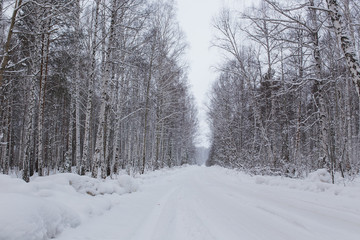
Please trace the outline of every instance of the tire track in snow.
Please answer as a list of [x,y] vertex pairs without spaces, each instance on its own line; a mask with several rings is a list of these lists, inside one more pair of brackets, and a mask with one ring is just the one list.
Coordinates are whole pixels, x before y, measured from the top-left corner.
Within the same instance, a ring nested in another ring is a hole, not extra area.
[[218,168],[189,167],[170,171],[158,176],[152,174],[149,181],[144,177],[141,191],[122,197],[118,204],[108,213],[94,219],[63,235],[62,240],[196,240],[290,240],[336,240],[340,239],[349,240],[358,240],[360,235],[360,220],[358,199],[353,199],[342,196],[336,196],[324,193],[317,193],[287,188],[256,184],[253,178],[246,176],[227,175],[225,170]]

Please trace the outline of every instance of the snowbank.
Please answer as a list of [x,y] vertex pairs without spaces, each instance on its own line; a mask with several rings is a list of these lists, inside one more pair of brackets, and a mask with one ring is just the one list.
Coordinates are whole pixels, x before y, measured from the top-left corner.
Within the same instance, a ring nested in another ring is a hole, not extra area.
[[26,183],[20,179],[0,174],[0,240],[38,240],[54,238],[67,228],[75,228],[92,216],[100,215],[114,206],[119,200],[119,196],[126,193],[130,193],[138,190],[138,186],[135,180],[128,176],[121,176],[117,179],[108,179],[104,181],[84,176],[80,176],[73,174],[58,174],[50,176],[33,178],[30,183]]
[[342,178],[339,173],[335,174],[335,184],[332,184],[331,174],[325,169],[320,169],[313,172],[309,173],[307,177],[303,179],[295,179],[277,176],[278,177],[268,176],[254,176],[254,180],[256,184],[260,184],[267,185],[271,186],[284,187],[306,191],[315,192],[324,192],[336,195],[343,195],[351,197],[355,197],[360,198],[360,193],[358,190],[360,186],[359,178],[351,181]]
[[54,203],[53,201],[17,193],[11,193],[7,194],[0,194],[0,207],[1,211],[0,224],[0,239],[9,239],[7,240],[16,239],[22,239],[33,240],[53,238],[61,232],[62,232],[64,228],[71,227],[77,227],[80,223],[80,219],[78,215],[62,205]]
[[335,184],[332,184],[331,176],[329,172],[325,169],[320,169],[316,171],[309,173],[308,176],[302,179],[296,178],[292,178],[277,176],[256,175],[250,176],[249,174],[236,170],[223,168],[218,166],[212,166],[218,173],[219,177],[224,177],[225,174],[229,176],[229,181],[234,181],[234,176],[236,176],[237,181],[240,183],[254,183],[260,185],[285,188],[305,191],[322,193],[322,192],[333,195],[340,195],[349,197],[354,198],[360,198],[360,176],[354,177],[351,180],[342,178],[339,173],[335,173]]
[[[193,219],[193,213],[200,207],[207,213],[214,213],[210,209],[218,209],[214,206],[224,206],[223,201],[229,201],[229,204],[240,203],[238,207],[226,209],[231,212],[243,206],[253,206],[254,210],[248,211],[248,217],[263,211],[269,214],[269,209],[277,214],[265,215],[272,221],[274,216],[283,216],[281,221],[288,218],[288,212],[283,210],[284,199],[309,210],[306,214],[314,214],[314,209],[331,199],[330,207],[322,210],[327,212],[333,209],[344,209],[344,215],[360,198],[360,177],[348,182],[336,175],[336,184],[331,184],[331,177],[326,170],[321,169],[310,174],[305,179],[294,179],[277,176],[251,176],[243,172],[214,166],[212,167],[184,166],[170,169],[163,169],[137,176],[136,180],[126,175],[114,179],[100,180],[73,174],[57,174],[50,176],[33,178],[29,184],[19,179],[0,174],[0,240],[44,240],[56,237],[63,239],[75,239],[73,233],[78,231],[81,236],[90,236],[82,239],[132,239],[132,233],[138,231],[140,225],[144,223],[144,213],[154,213],[154,218],[149,218],[150,230],[154,227],[154,220],[161,216],[170,217],[163,222],[173,222],[174,215],[181,223],[183,210],[196,206],[194,210],[189,211],[188,219]],[[103,214],[112,208],[112,212],[98,218],[107,221],[100,231],[96,228],[92,231],[93,226],[97,226],[95,217]],[[142,191],[136,195],[123,197],[122,194],[138,191],[139,187],[139,181],[142,187]],[[323,199],[320,204],[308,206],[308,199]],[[304,224],[309,224],[296,212],[293,217]],[[281,195],[278,204],[272,205],[274,200],[279,193]],[[130,233],[126,237],[119,237],[118,233]],[[209,207],[203,207],[204,198],[209,203]],[[236,219],[242,214],[236,213],[232,216]],[[106,231],[113,237],[103,237]],[[91,235],[98,230],[99,237]],[[171,212],[162,213],[164,207]],[[311,237],[302,239],[320,239]],[[207,193],[202,200],[202,193]],[[217,217],[224,215],[221,211]],[[59,236],[64,229],[68,230]],[[356,215],[349,215],[350,219]],[[168,236],[166,239],[175,239]],[[358,223],[357,218],[353,222]],[[183,206],[178,208],[172,206]],[[160,224],[162,230],[164,225]],[[217,226],[222,224],[213,224]]]

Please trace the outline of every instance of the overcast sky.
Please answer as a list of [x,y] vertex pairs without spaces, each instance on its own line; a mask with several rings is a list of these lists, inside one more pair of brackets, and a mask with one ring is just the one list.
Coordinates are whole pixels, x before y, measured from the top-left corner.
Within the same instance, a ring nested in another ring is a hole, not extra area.
[[187,59],[190,66],[189,75],[189,80],[195,97],[199,112],[200,130],[200,141],[199,145],[204,146],[210,146],[207,137],[209,134],[209,128],[206,121],[206,104],[208,100],[207,94],[209,91],[213,82],[216,78],[216,73],[210,68],[221,61],[221,57],[217,53],[216,49],[210,48],[210,43],[213,34],[213,30],[211,26],[212,18],[220,11],[223,6],[227,6],[234,7],[239,10],[251,5],[254,0],[177,0],[178,18],[181,28],[185,32],[186,38],[190,46],[188,50]]

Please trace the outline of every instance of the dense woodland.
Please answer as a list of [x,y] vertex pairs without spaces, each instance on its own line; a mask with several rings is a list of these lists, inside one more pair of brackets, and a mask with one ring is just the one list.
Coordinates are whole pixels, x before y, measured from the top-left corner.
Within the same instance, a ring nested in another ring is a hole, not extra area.
[[182,58],[186,47],[183,35],[178,25],[173,2],[142,0],[58,0],[0,0],[0,171],[7,175],[11,170],[22,174],[23,180],[28,181],[35,172],[41,176],[54,172],[76,172],[80,174],[91,172],[93,177],[105,177],[124,169],[131,173],[141,173],[148,170],[194,162],[195,152],[194,140],[197,126],[196,111],[193,98],[189,92],[186,73],[187,67]]
[[[35,172],[41,176],[54,172],[76,172],[82,175],[88,172],[94,177],[104,178],[123,170],[133,173],[196,162],[195,136],[197,128],[196,108],[187,81],[187,66],[183,59],[186,48],[184,37],[176,19],[176,10],[174,1],[126,0],[68,0],[64,1],[28,0],[0,0],[0,171],[5,174],[12,172],[20,173],[26,182]],[[212,45],[220,50],[225,58],[217,67],[219,75],[210,92],[209,119],[212,134],[208,165],[218,165],[246,170],[257,173],[278,174],[295,177],[319,168],[327,168],[332,175],[337,171],[344,175],[351,175],[360,171],[360,67],[358,59],[360,51],[360,0],[327,0],[281,1],[261,0],[260,4],[242,12],[235,9],[223,9],[213,21],[215,35]]]
[[360,75],[358,58],[360,51],[360,0],[328,0],[278,1],[264,0],[257,6],[240,13],[237,9],[225,9],[214,19],[213,24],[216,34],[213,45],[221,50],[225,58],[218,67],[219,77],[213,85],[209,107],[209,116],[212,133],[212,143],[208,165],[218,164],[223,166],[248,170],[259,173],[299,176],[310,171],[320,168],[327,168],[333,177],[336,170],[344,175],[358,173],[360,168],[360,116],[359,99]]

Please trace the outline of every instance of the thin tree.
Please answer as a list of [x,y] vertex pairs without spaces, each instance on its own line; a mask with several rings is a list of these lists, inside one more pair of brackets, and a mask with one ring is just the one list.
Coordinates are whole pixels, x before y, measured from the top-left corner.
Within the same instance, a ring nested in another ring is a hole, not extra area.
[[[3,54],[0,65],[0,88],[1,88],[3,81],[4,74],[9,60],[11,48],[10,49],[12,37],[14,30],[16,20],[18,11],[20,10],[23,5],[22,4],[22,0],[16,0],[14,6],[14,10],[13,10],[10,22],[10,24],[4,47]],[[2,8],[3,2],[2,0],[1,3],[1,8]],[[1,10],[0,12],[2,13],[2,9]]]

